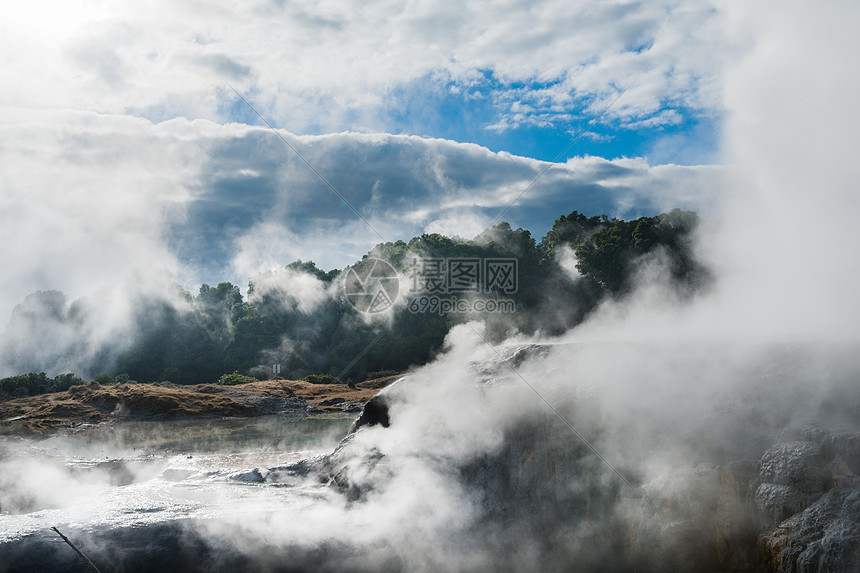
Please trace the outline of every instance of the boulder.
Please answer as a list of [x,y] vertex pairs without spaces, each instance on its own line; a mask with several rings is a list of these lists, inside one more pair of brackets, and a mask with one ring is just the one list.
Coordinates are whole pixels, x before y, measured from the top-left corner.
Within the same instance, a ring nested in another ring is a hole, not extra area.
[[860,572],[860,489],[839,488],[830,490],[801,512],[794,515],[763,535],[761,539],[761,548],[770,571],[806,573]]

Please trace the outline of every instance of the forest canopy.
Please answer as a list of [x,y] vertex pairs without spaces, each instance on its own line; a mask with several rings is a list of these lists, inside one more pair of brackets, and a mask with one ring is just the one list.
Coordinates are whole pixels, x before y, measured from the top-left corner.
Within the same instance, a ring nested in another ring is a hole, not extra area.
[[[162,294],[135,297],[130,331],[95,345],[73,338],[92,328],[92,314],[98,310],[98,300],[68,302],[64,293],[38,290],[15,307],[3,341],[2,356],[5,371],[39,373],[0,379],[0,395],[59,390],[83,381],[70,373],[50,378],[42,372],[63,361],[63,353],[89,356],[82,376],[170,382],[186,384],[271,377],[272,364],[281,364],[281,376],[293,379],[325,374],[342,383],[364,380],[368,373],[400,371],[428,362],[440,349],[446,334],[455,324],[469,320],[483,320],[492,340],[500,340],[510,332],[558,334],[581,322],[605,298],[624,298],[634,287],[637,275],[644,266],[652,265],[678,292],[690,296],[708,284],[708,271],[693,257],[692,240],[699,218],[695,213],[676,209],[668,213],[628,221],[573,212],[559,217],[539,243],[528,230],[500,223],[472,240],[427,233],[407,241],[380,243],[363,258],[383,259],[403,275],[420,258],[476,260],[517,259],[516,291],[506,293],[517,311],[506,314],[476,311],[443,313],[410,311],[407,304],[394,305],[390,320],[372,320],[358,312],[344,295],[340,281],[348,269],[324,271],[310,261],[299,260],[251,278],[244,297],[239,287],[226,281],[213,286],[202,284],[195,295],[174,283]],[[44,348],[62,334],[73,341],[51,345],[57,355],[46,358]],[[41,344],[41,352],[27,352]]]

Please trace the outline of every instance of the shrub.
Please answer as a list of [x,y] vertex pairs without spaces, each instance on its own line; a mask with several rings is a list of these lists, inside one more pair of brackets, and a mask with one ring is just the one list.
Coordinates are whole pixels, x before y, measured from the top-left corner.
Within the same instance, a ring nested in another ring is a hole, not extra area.
[[39,373],[29,373],[0,379],[0,397],[10,397],[19,389],[26,391],[28,395],[36,395],[48,392],[53,392],[64,391],[75,385],[85,384],[84,381],[70,373],[57,375],[54,379],[50,378],[43,372]]
[[71,373],[57,375],[48,387],[48,391],[65,391],[74,386],[80,386],[85,384],[85,381]]
[[237,371],[232,372],[234,373],[226,374],[222,375],[217,382],[218,385],[233,385],[244,384],[257,381],[252,377],[241,374]]
[[91,382],[96,383],[99,385],[106,385],[113,384],[114,380],[110,376],[106,374],[100,374],[95,377]]

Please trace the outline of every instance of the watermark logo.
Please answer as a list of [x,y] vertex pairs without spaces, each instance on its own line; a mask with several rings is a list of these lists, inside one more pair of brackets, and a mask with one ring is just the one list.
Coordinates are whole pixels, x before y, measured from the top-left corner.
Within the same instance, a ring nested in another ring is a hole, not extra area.
[[471,312],[498,312],[511,313],[515,311],[515,302],[510,296],[518,291],[518,266],[516,258],[458,258],[414,258],[410,278],[410,299],[407,305],[409,311],[415,313],[429,312],[442,315],[454,312],[464,313]]
[[[428,313],[442,315],[453,313],[515,313],[516,304],[512,296],[518,290],[518,263],[516,258],[467,258],[463,257],[441,258],[414,258],[409,274],[410,287],[407,296],[406,309],[412,313]],[[400,293],[400,278],[394,268],[385,260],[374,258],[366,258],[347,270],[343,286],[347,300],[359,313],[374,314],[384,312],[394,305]]]
[[413,262],[410,292],[415,293],[440,294],[483,293],[514,294],[518,289],[517,258],[415,258]]
[[395,269],[384,260],[373,258],[367,258],[357,263],[347,271],[344,284],[345,295],[350,304],[360,312],[371,314],[383,312],[389,309],[395,302],[399,293],[400,281]]
[[514,313],[516,309],[515,301],[509,298],[489,299],[477,299],[471,300],[455,296],[447,297],[441,297],[434,295],[419,295],[410,299],[406,309],[414,314],[423,313],[437,314],[441,316],[452,313]]

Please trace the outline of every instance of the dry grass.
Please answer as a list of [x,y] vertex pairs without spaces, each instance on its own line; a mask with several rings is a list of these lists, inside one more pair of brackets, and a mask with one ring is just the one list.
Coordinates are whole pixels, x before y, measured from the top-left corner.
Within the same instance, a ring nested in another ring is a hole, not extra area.
[[0,402],[0,434],[45,434],[86,423],[117,422],[128,420],[215,416],[251,416],[301,410],[312,404],[317,412],[358,412],[365,402],[399,377],[393,376],[357,384],[355,388],[337,384],[313,384],[305,381],[271,380],[232,386],[220,386],[212,384],[180,386],[143,383],[132,383],[102,386],[95,384],[73,387],[69,391],[52,393]]

